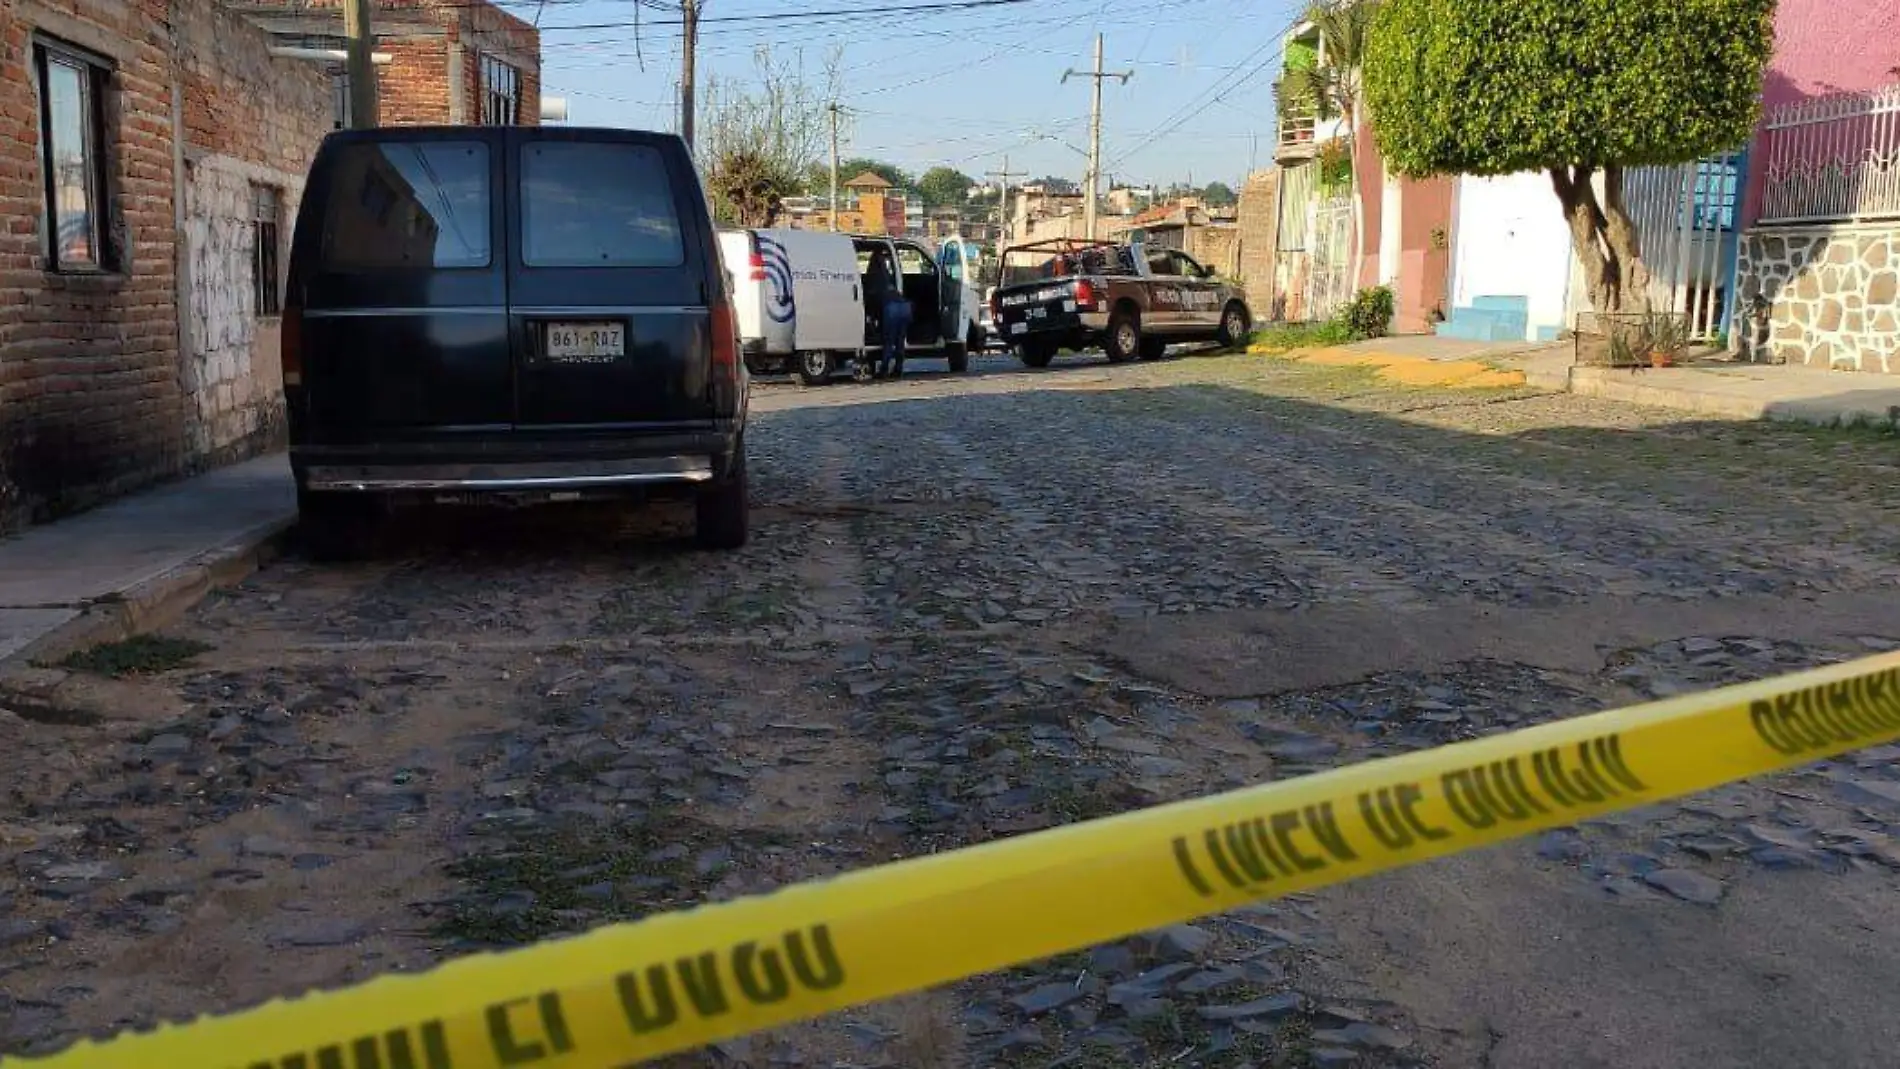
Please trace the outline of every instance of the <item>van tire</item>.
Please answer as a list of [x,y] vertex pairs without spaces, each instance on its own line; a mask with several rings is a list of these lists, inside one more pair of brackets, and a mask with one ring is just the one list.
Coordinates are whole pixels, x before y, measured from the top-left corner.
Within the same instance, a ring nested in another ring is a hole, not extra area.
[[1103,343],[1103,347],[1109,361],[1115,364],[1123,364],[1136,360],[1140,355],[1144,345],[1138,314],[1124,309],[1119,309],[1111,315]]
[[312,491],[299,487],[297,492],[298,504],[297,539],[310,559],[323,563],[339,563],[359,560],[368,555],[378,502],[362,494]]
[[966,343],[951,342],[945,346],[945,355],[950,373],[960,374],[965,373],[969,370],[970,362],[970,349]]
[[825,385],[829,382],[834,365],[830,354],[825,351],[810,351],[799,353],[796,358],[796,373],[801,384],[808,387]]
[[1026,342],[1018,346],[1018,356],[1027,367],[1041,369],[1049,367],[1056,355],[1057,349],[1053,344],[1045,342],[1032,343]]
[[749,502],[745,455],[742,442],[727,475],[699,494],[696,500],[696,541],[701,548],[715,550],[734,550],[746,545],[749,532]]

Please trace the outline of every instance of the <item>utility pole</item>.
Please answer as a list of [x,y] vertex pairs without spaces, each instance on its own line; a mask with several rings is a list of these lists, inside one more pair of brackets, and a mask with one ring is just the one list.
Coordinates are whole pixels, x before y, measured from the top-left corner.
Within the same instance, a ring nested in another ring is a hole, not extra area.
[[839,231],[838,213],[839,203],[838,191],[839,175],[839,118],[840,106],[834,101],[829,106],[831,126],[831,150],[829,207],[830,229],[834,232]]
[[1065,71],[1062,79],[1065,84],[1071,77],[1087,77],[1092,79],[1091,135],[1087,179],[1085,183],[1084,222],[1087,239],[1094,240],[1097,235],[1097,200],[1100,165],[1102,82],[1105,78],[1116,78],[1124,84],[1132,77],[1132,72],[1104,72],[1103,67],[1103,35],[1097,34],[1094,52],[1094,67],[1092,72],[1079,72],[1072,69]]
[[1000,182],[998,215],[999,219],[999,247],[1008,243],[1009,221],[1012,215],[1009,211],[1008,202],[1009,181],[1011,177],[1026,177],[1027,172],[1012,172],[1009,167],[1008,155],[1004,155],[1002,170],[986,172],[986,177],[997,177]]
[[346,46],[346,67],[349,84],[350,119],[352,128],[373,128],[379,126],[377,82],[372,57],[375,39],[371,21],[371,0],[345,0],[344,11]]
[[693,149],[695,108],[695,71],[697,32],[700,9],[700,0],[681,0],[682,24],[682,74],[680,90],[680,105],[681,109],[680,132],[689,150]]

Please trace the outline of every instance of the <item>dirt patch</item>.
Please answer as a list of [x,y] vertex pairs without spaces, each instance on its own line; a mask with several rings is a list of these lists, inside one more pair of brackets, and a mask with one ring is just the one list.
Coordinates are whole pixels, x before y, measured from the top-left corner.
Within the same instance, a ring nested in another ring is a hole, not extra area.
[[1287,612],[1213,612],[1111,621],[1098,639],[1073,639],[1116,659],[1144,677],[1211,698],[1259,696],[1345,684],[1380,672],[1428,670],[1481,658],[1558,670],[1595,673],[1613,651],[1693,635],[1774,634],[1794,641],[1900,635],[1900,604],[1890,598],[1860,595],[1824,595],[1811,599],[1740,597],[1677,602],[1593,601],[1553,608],[1525,608],[1484,605],[1421,607],[1331,605]]

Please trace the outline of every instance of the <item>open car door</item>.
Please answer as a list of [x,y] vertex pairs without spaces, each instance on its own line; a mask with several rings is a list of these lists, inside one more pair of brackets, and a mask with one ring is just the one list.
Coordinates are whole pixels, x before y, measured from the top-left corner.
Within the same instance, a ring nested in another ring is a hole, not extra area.
[[975,310],[970,285],[976,266],[970,255],[970,247],[960,238],[952,237],[944,241],[939,253],[939,276],[942,337],[949,342],[963,342],[968,334],[966,324],[974,315]]

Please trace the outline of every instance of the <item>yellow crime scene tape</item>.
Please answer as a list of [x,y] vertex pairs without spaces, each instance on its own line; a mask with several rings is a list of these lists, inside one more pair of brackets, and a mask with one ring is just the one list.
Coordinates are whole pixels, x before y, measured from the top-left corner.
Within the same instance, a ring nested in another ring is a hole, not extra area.
[[466,957],[421,974],[384,976],[361,985],[77,1046],[44,1059],[4,1061],[33,1069],[541,1069],[624,1065],[1116,939],[1284,894],[1324,886],[1690,793],[1900,737],[1900,653],[1615,711],[887,865],[754,898],[660,916],[515,951]]

